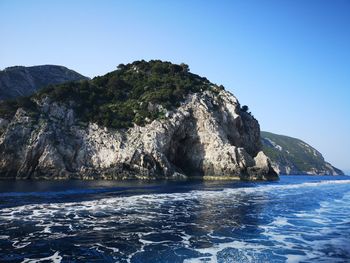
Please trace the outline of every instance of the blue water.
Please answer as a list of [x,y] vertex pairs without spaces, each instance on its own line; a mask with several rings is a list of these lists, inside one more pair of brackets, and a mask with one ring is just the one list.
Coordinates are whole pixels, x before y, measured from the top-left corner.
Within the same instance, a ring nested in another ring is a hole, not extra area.
[[78,181],[48,182],[4,182],[0,181],[0,262],[179,262],[350,262],[350,177],[282,176],[279,182],[254,183],[238,182],[169,181],[151,182]]

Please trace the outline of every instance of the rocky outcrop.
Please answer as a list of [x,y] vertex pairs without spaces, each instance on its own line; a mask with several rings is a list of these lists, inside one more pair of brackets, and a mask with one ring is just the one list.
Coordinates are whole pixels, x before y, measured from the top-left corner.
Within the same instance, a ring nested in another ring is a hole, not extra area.
[[166,112],[165,117],[157,119],[143,126],[135,125],[127,129],[109,129],[90,122],[86,124],[80,122],[68,104],[61,104],[46,98],[37,101],[41,113],[36,117],[32,117],[24,110],[20,108],[11,120],[0,119],[0,178],[33,178],[58,179],[69,178],[92,179],[125,179],[136,178],[140,179],[163,178],[192,177],[196,176],[217,179],[224,178],[250,180],[265,180],[278,178],[268,159],[261,150],[259,123],[249,114],[242,111],[236,97],[224,90],[207,90],[202,92],[189,94],[177,109]]
[[274,169],[281,174],[288,175],[345,175],[341,170],[336,168],[329,163],[325,161],[321,153],[308,144],[298,139],[286,136],[274,134],[269,132],[261,132],[261,137],[264,153],[270,158]]
[[28,67],[20,66],[10,67],[0,72],[0,100],[11,99],[15,98],[19,96],[27,96],[32,94],[39,89],[49,85],[65,83],[65,82],[89,79],[74,71],[62,66],[50,65],[43,65],[41,66],[36,66]]

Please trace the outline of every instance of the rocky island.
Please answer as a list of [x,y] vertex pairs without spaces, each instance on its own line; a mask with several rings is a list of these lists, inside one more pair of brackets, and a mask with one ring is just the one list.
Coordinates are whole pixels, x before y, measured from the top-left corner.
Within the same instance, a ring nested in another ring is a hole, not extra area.
[[143,179],[166,178],[201,177],[205,179],[228,179],[261,180],[277,179],[278,175],[272,167],[268,158],[262,151],[259,123],[253,116],[242,108],[236,97],[222,87],[211,83],[207,79],[191,73],[185,64],[177,65],[157,60],[147,61],[137,61],[126,65],[120,64],[117,70],[90,80],[85,80],[50,86],[30,96],[0,103],[0,179],[66,179],[70,178],[87,179]]

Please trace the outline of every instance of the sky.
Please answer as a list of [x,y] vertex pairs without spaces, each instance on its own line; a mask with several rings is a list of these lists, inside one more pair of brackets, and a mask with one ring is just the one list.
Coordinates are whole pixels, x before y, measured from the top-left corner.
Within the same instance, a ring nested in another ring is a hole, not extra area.
[[156,1],[146,0],[142,1],[74,0],[0,0],[0,69],[16,65],[28,66],[46,64],[63,65],[90,77],[104,74],[115,69],[118,64],[141,60],[159,59],[173,62],[189,64],[191,72],[207,77],[212,82],[223,85],[237,97],[242,105],[248,105],[253,114],[259,121],[262,130],[299,138],[312,145],[322,153],[327,161],[340,168],[350,172],[350,0],[271,0],[213,1],[197,0]]

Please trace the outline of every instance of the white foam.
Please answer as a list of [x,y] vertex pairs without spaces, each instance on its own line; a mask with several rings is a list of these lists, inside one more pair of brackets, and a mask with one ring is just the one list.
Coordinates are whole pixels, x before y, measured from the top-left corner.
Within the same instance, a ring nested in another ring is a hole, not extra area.
[[[119,211],[134,209],[139,207],[143,208],[148,205],[152,204],[155,208],[160,207],[163,203],[176,201],[196,199],[202,199],[221,198],[225,198],[229,195],[258,193],[259,192],[268,192],[276,190],[296,189],[306,187],[318,187],[323,185],[342,184],[350,184],[350,180],[329,180],[331,181],[312,182],[297,184],[281,185],[277,184],[271,185],[266,185],[255,187],[230,188],[219,191],[196,190],[185,193],[148,194],[130,196],[106,198],[92,201],[88,201],[67,203],[33,204],[0,209],[0,219],[5,220],[14,220],[18,214],[23,219],[31,220],[45,218],[54,216],[57,212],[74,213],[78,219],[77,212],[79,211],[86,211],[94,220],[99,219],[94,217],[94,212],[99,212],[104,210]],[[147,216],[152,220],[152,215],[150,212]],[[153,216],[157,216],[155,212]]]
[[106,230],[110,230],[112,228],[108,227],[94,227],[93,230],[100,231]]
[[[306,255],[287,255],[287,262],[298,262],[308,260],[314,260],[318,262],[342,262],[344,260],[332,258],[332,255],[321,252],[324,250],[328,250],[331,245],[338,250],[349,251],[348,238],[345,233],[342,232],[341,225],[346,225],[350,223],[350,217],[349,219],[350,209],[349,205],[350,197],[350,192],[346,192],[342,198],[333,200],[332,202],[325,201],[320,203],[321,208],[309,211],[307,213],[303,212],[288,215],[288,218],[276,218],[273,222],[266,226],[262,226],[259,228],[265,229],[263,235],[270,237],[271,240],[279,242],[279,245],[286,248],[295,249],[300,249],[299,245],[291,241],[291,239],[298,240],[303,247],[308,248],[303,250]],[[308,220],[319,224],[318,226],[308,227],[304,227],[302,231],[299,226],[288,223],[291,228],[290,230],[283,230],[283,225],[286,221],[289,222],[289,219]],[[332,237],[326,236],[330,233]],[[333,220],[334,216],[336,216],[336,220]]]
[[53,255],[48,257],[42,258],[30,259],[26,258],[21,262],[24,263],[35,263],[45,261],[50,261],[54,263],[60,263],[62,260],[63,259],[62,256],[60,256],[58,251],[56,251]]
[[14,241],[12,244],[13,247],[17,249],[20,249],[25,247],[29,245],[30,244],[32,243],[30,242],[24,242],[18,241]]
[[289,223],[287,218],[285,217],[277,216],[279,217],[276,217],[272,223],[274,225],[278,227],[289,225],[290,226],[294,226],[290,223]]
[[289,254],[285,256],[287,257],[286,263],[298,263],[306,259],[306,257],[302,255],[293,255]]
[[110,250],[114,252],[114,253],[119,252],[119,249],[117,248],[107,246],[100,243],[96,243],[96,246],[102,247]]
[[225,192],[232,193],[236,192],[237,193],[246,193],[248,194],[258,192],[267,192],[275,190],[281,190],[296,189],[310,187],[315,187],[331,185],[335,185],[350,184],[350,180],[324,180],[326,181],[314,182],[307,182],[299,184],[293,184],[279,185],[281,184],[265,185],[256,187],[236,188],[228,188],[224,190]]
[[44,230],[41,232],[46,233],[52,233],[50,227],[51,226],[45,226]]
[[[215,244],[211,247],[207,248],[203,248],[195,249],[195,251],[205,254],[210,254],[210,256],[203,256],[201,257],[188,259],[184,260],[184,263],[188,263],[205,262],[217,263],[218,262],[217,253],[227,248],[233,248],[238,249],[240,253],[244,255],[248,260],[248,262],[255,262],[254,256],[253,258],[251,254],[257,253],[258,255],[262,249],[266,249],[266,247],[262,245],[260,245],[256,243],[251,243],[242,241],[238,241],[236,240],[234,241]],[[247,253],[250,252],[252,253]],[[211,261],[206,261],[209,260]]]

